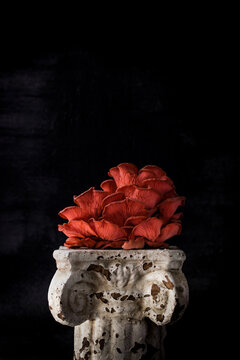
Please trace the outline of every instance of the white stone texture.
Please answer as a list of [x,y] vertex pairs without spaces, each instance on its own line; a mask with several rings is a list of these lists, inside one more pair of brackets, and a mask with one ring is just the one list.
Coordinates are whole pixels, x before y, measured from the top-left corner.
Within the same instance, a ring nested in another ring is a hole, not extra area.
[[186,256],[183,251],[176,248],[165,249],[117,250],[71,249],[61,247],[52,254],[56,260],[58,269],[55,274],[50,285],[48,296],[50,309],[54,319],[64,325],[75,327],[74,350],[74,359],[102,359],[106,360],[125,359],[139,359],[146,353],[148,344],[159,350],[157,358],[162,359],[161,345],[164,335],[164,325],[179,319],[187,306],[188,300],[188,287],[186,279],[182,271],[182,266]]

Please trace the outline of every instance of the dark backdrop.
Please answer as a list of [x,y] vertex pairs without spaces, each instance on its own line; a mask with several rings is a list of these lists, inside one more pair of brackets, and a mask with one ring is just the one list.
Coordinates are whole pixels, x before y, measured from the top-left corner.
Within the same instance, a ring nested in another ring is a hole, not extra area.
[[127,42],[120,37],[115,41],[100,41],[85,43],[60,36],[35,37],[33,42],[30,38],[8,39],[1,45],[0,102],[1,236],[0,259],[1,288],[0,309],[0,359],[71,359],[73,347],[73,330],[55,322],[48,311],[47,296],[48,287],[56,268],[51,252],[64,243],[64,235],[57,232],[58,211],[72,204],[72,195],[81,193],[91,186],[98,186],[107,176],[108,169],[122,162],[132,162],[141,167],[147,164],[155,164],[165,169],[176,185],[178,193],[187,197],[182,235],[174,239],[175,244],[186,252],[188,258],[183,268],[190,286],[190,304],[182,320],[168,328],[168,335],[165,343],[168,360],[178,355],[180,359],[211,358],[222,351],[221,341],[223,330],[219,325],[226,316],[222,294],[223,252],[224,240],[231,235],[230,219],[234,188],[232,184],[235,174],[236,158],[234,132],[231,128],[231,120],[223,114],[222,93],[227,91],[222,84],[223,79],[219,57],[218,39],[208,34],[203,35],[200,31],[192,37],[176,38],[165,47],[160,37],[152,42],[136,38]]

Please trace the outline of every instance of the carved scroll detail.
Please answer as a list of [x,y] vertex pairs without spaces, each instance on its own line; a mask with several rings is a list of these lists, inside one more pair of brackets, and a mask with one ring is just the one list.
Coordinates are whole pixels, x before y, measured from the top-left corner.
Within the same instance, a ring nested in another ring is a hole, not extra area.
[[[63,324],[71,326],[76,326],[81,324],[87,320],[103,319],[114,318],[142,320],[146,317],[158,325],[164,325],[177,319],[185,309],[188,298],[188,289],[186,280],[180,269],[172,271],[166,269],[166,265],[163,261],[147,259],[148,260],[136,261],[134,258],[126,260],[124,256],[126,252],[122,251],[121,256],[107,259],[99,259],[83,258],[81,252],[73,253],[73,260],[66,255],[66,252],[57,259],[61,265],[58,269],[53,279],[49,289],[49,303],[52,314],[57,321]],[[164,261],[166,257],[166,253],[164,253]],[[107,251],[102,251],[103,255]]]

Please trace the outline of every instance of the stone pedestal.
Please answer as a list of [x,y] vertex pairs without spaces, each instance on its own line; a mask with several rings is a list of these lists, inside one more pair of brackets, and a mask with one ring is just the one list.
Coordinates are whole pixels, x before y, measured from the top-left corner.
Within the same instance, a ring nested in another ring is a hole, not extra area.
[[85,359],[102,359],[106,360],[125,359],[142,359],[149,346],[157,350],[159,359],[163,358],[162,348],[161,344],[164,336],[164,325],[179,319],[187,305],[188,299],[188,287],[186,279],[181,269],[185,258],[184,252],[175,248],[162,250],[158,249],[148,250],[108,250],[70,249],[63,247],[53,252],[57,263],[57,270],[50,285],[48,297],[50,310],[55,320],[62,324],[74,327],[74,359],[78,360]]

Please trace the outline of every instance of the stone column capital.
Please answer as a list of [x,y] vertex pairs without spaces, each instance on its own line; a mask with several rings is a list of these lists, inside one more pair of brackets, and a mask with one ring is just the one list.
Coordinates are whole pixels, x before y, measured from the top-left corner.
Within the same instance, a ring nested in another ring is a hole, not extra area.
[[186,256],[182,250],[175,248],[166,249],[114,250],[69,249],[61,246],[53,255],[57,264],[57,270],[50,285],[48,297],[50,310],[56,321],[69,326],[77,326],[88,320],[92,321],[98,319],[107,320],[117,318],[129,321],[140,321],[147,317],[157,325],[164,325],[178,319],[182,314],[188,303],[188,285],[182,270],[182,266]]

